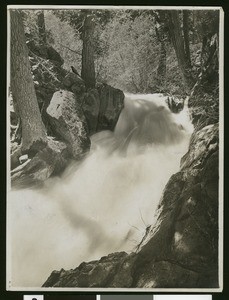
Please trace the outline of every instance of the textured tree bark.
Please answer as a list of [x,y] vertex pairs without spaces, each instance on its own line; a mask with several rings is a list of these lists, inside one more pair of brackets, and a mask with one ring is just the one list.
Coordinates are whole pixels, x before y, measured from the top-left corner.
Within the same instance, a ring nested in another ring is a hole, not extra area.
[[165,80],[166,72],[166,50],[165,43],[163,42],[161,42],[161,46],[159,62],[157,70],[157,74],[159,78],[160,78],[162,82],[163,81]]
[[190,44],[189,39],[189,22],[188,24],[189,11],[185,10],[183,12],[183,27],[184,41],[185,51],[187,60],[190,66],[191,66],[190,47],[189,44]]
[[39,34],[40,43],[42,44],[46,44],[46,40],[45,23],[44,12],[43,10],[39,12],[37,17],[37,21]]
[[47,139],[44,125],[42,121],[40,113],[33,83],[30,65],[24,32],[22,20],[19,12],[12,10],[10,14],[11,26],[11,54],[10,63],[11,87],[14,104],[21,121],[22,131],[22,137],[21,146],[22,152],[25,152],[36,146],[45,144]]
[[158,27],[156,27],[156,33],[158,40],[159,41],[161,45],[159,62],[157,70],[157,74],[159,82],[159,84],[163,84],[165,80],[166,72],[166,58],[167,54],[166,51],[165,40],[163,31],[163,27],[162,25],[158,25]]
[[194,84],[194,79],[192,75],[191,67],[186,56],[186,54],[184,48],[184,41],[182,35],[181,28],[179,20],[179,15],[178,11],[172,10],[169,13],[169,29],[170,35],[176,54],[178,62],[178,64],[182,73],[184,80],[185,84],[186,82],[187,87],[192,88]]
[[91,88],[95,87],[95,75],[94,54],[93,35],[94,27],[94,23],[92,19],[92,16],[86,16],[84,22],[82,38],[83,42],[82,57],[82,65],[81,76],[84,81],[87,88]]
[[163,11],[158,11],[158,12],[154,14],[155,18],[155,30],[158,41],[159,42],[161,46],[160,53],[159,61],[157,71],[158,83],[159,85],[163,85],[165,81],[166,73],[166,59],[167,57],[166,46],[165,21],[165,15]]

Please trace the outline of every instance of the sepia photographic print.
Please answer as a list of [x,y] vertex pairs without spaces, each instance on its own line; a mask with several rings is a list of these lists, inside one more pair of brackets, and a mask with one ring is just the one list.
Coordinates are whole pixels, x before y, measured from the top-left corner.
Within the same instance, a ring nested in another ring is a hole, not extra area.
[[7,280],[7,290],[14,291],[109,291],[115,292],[194,291],[202,292],[222,291],[223,273],[223,34],[223,9],[218,7],[90,6],[19,6],[8,6],[7,115]]

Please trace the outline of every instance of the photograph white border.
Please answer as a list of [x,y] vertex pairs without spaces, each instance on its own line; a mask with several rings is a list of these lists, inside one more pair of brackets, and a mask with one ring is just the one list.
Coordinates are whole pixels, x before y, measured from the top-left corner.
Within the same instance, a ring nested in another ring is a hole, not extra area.
[[[10,236],[8,233],[10,230],[8,221],[6,225],[6,251],[7,255],[6,264],[6,291],[40,291],[44,292],[48,291],[85,292],[147,292],[185,292],[194,293],[199,292],[203,293],[210,292],[222,292],[223,288],[223,231],[224,221],[223,217],[224,207],[224,194],[223,190],[224,184],[224,108],[224,30],[224,12],[222,6],[135,6],[91,5],[8,5],[7,8],[7,87],[6,89],[8,94],[10,79],[10,29],[9,10],[14,9],[22,9],[35,10],[40,9],[44,10],[63,9],[69,10],[74,9],[125,9],[142,10],[149,9],[154,10],[158,9],[165,10],[180,10],[184,9],[189,10],[219,10],[220,15],[219,34],[219,198],[219,246],[219,288],[86,288],[68,288],[20,287],[14,287],[10,286],[10,267],[11,263],[9,258],[10,248]],[[7,163],[6,173],[7,183],[7,197],[10,190],[10,137],[9,129],[10,119],[8,96],[7,94],[7,103],[6,107],[7,111],[7,155],[6,159]],[[8,203],[6,215],[8,220]]]

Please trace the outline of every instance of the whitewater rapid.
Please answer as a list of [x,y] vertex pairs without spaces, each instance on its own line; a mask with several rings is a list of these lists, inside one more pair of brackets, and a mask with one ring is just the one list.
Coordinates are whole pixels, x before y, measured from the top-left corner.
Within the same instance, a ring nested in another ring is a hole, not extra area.
[[25,189],[8,193],[8,212],[7,235],[8,239],[7,256],[7,273],[10,288],[40,287],[53,270],[76,268],[81,262],[97,259],[114,251],[133,251],[144,236],[146,227],[154,223],[154,216],[164,188],[170,176],[179,170],[180,160],[187,150],[190,136],[193,129],[191,124],[186,106],[179,114],[173,114],[167,107],[164,96],[160,94],[146,95],[136,95],[126,94],[125,101],[125,106],[120,116],[114,132],[106,131],[95,134],[91,139],[92,144],[90,152],[84,160],[69,167],[62,176],[49,179],[41,190]]

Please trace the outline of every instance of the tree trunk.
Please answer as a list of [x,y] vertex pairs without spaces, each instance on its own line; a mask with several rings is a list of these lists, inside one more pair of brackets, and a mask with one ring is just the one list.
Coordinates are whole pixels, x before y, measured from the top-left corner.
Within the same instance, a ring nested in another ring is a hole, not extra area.
[[166,74],[166,50],[165,43],[163,42],[161,42],[161,46],[159,62],[157,70],[157,74],[160,84],[160,85],[164,83]]
[[84,22],[82,38],[83,42],[82,57],[82,65],[81,76],[84,81],[87,88],[94,88],[95,86],[95,75],[94,54],[93,35],[94,27],[94,23],[92,19],[92,16],[86,16]]
[[22,139],[21,144],[22,152],[26,152],[31,149],[32,146],[37,147],[45,144],[47,139],[44,125],[42,121],[40,113],[33,83],[30,64],[28,54],[28,47],[27,49],[22,20],[19,12],[12,10],[10,15],[11,25],[11,57],[10,61],[11,73],[10,71],[11,79],[11,87],[14,104],[21,121],[22,131]]
[[46,44],[46,36],[45,25],[44,12],[43,10],[39,12],[37,18],[37,22],[38,26],[39,36],[40,44]]
[[166,48],[166,42],[165,23],[166,16],[164,12],[165,11],[156,11],[158,12],[154,13],[155,21],[155,30],[158,41],[159,42],[161,46],[160,53],[159,61],[157,70],[157,74],[158,84],[160,88],[164,85],[166,76],[166,59],[167,55]]
[[189,43],[190,45],[189,38],[189,22],[188,24],[189,11],[185,10],[183,12],[183,26],[184,42],[185,50],[187,61],[189,64],[191,68],[191,63],[190,50]]
[[164,32],[163,25],[157,23],[155,29],[158,41],[159,41],[161,45],[159,62],[157,70],[157,74],[159,82],[159,85],[161,85],[164,83],[166,74],[166,50]]
[[186,56],[184,48],[184,43],[181,31],[181,28],[179,20],[179,15],[178,11],[172,10],[169,13],[169,29],[171,38],[176,54],[178,62],[178,64],[183,76],[185,84],[191,89],[193,87],[194,83],[194,79],[192,75],[192,71],[189,63]]

